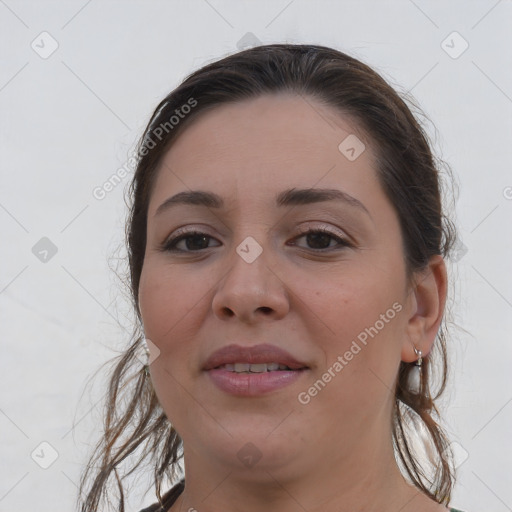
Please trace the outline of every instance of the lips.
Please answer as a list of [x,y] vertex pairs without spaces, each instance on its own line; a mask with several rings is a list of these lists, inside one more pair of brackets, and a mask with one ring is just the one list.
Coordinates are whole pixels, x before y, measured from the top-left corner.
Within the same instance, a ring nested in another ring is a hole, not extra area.
[[211,354],[204,364],[203,369],[205,371],[211,370],[227,364],[234,364],[238,363],[253,364],[276,363],[286,366],[292,370],[298,370],[308,368],[306,364],[296,359],[288,352],[276,346],[268,344],[262,344],[249,347],[245,347],[238,345],[230,344]]

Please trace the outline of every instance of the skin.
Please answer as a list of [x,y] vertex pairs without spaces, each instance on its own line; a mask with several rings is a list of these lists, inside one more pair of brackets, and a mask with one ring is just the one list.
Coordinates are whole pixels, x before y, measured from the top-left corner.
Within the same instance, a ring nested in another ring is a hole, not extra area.
[[[399,219],[377,180],[371,141],[365,139],[354,122],[311,98],[281,94],[265,96],[219,107],[199,117],[180,135],[162,161],[149,204],[147,244],[139,291],[139,300],[146,335],[160,351],[151,366],[151,380],[164,411],[184,441],[186,489],[170,510],[227,511],[259,512],[270,506],[276,512],[380,511],[429,512],[449,510],[418,491],[402,478],[393,456],[390,421],[394,397],[393,388],[400,362],[417,360],[413,345],[427,355],[435,340],[444,309],[446,290],[446,268],[441,256],[433,256],[427,269],[411,284],[407,283]],[[295,383],[269,394],[249,398],[229,395],[215,387],[200,367],[212,352],[230,343],[252,346],[263,342],[279,345],[311,368]],[[393,317],[307,405],[298,402],[298,393],[307,391],[367,327],[372,326],[397,302],[403,309]],[[282,208],[274,206],[274,195],[291,187],[340,189],[362,202],[370,214],[345,203],[333,201]],[[222,211],[202,206],[179,205],[155,218],[156,209],[164,200],[178,192],[201,189],[222,195],[227,205]],[[176,254],[158,248],[180,227],[196,228],[210,237],[204,243],[182,240],[177,246],[188,253]],[[315,242],[297,230],[325,226],[337,236],[352,241],[353,247],[338,246],[335,238]],[[367,147],[355,161],[349,161],[337,147],[350,134],[356,134]],[[252,263],[247,263],[235,250],[248,235],[256,239],[263,251]],[[262,458],[250,468],[242,464],[236,454],[248,441],[256,446]]]

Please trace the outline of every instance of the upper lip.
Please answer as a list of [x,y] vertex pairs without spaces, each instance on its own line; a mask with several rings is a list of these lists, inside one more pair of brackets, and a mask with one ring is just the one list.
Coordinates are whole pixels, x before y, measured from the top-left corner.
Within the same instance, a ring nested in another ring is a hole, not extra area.
[[225,364],[244,363],[254,364],[263,363],[269,363],[273,362],[285,365],[292,369],[296,369],[307,368],[306,364],[296,359],[283,349],[273,345],[267,344],[261,344],[253,346],[242,346],[234,344],[230,344],[216,351],[209,356],[204,365],[203,370],[208,370],[216,368]]

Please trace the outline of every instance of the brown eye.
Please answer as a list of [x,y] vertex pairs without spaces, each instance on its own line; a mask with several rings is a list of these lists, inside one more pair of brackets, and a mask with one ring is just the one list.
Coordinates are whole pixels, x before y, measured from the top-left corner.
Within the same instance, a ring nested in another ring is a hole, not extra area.
[[[321,227],[322,228],[309,229],[302,232],[301,236],[297,237],[298,239],[306,237],[307,243],[311,246],[310,248],[317,251],[324,251],[335,250],[344,247],[350,247],[353,245],[343,238],[342,238],[328,229]],[[333,239],[338,244],[329,248],[329,245]]]
[[[169,239],[162,245],[162,250],[172,252],[195,252],[209,248],[208,247],[208,240],[212,239],[214,238],[202,232],[192,231],[185,234],[179,235]],[[177,248],[177,244],[182,241],[185,241],[185,249]]]
[[[216,240],[208,234],[198,231],[192,231],[180,234],[169,239],[162,244],[161,250],[171,252],[180,253],[178,252],[187,253],[198,252],[209,248],[208,240]],[[309,248],[315,251],[325,251],[336,250],[345,247],[352,247],[352,244],[343,238],[326,228],[321,227],[319,228],[304,230],[300,236],[295,239],[306,238]],[[185,246],[180,249],[177,245],[183,241],[185,242]],[[337,243],[333,246],[329,246],[333,240]]]

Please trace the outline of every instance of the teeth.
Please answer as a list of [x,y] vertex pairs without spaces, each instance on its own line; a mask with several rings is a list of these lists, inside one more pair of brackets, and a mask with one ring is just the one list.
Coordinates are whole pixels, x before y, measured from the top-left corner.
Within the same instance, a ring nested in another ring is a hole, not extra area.
[[266,363],[254,364],[244,363],[226,364],[219,367],[219,369],[223,369],[239,373],[261,373],[269,371],[286,370],[292,370],[285,365],[273,362],[271,363]]

